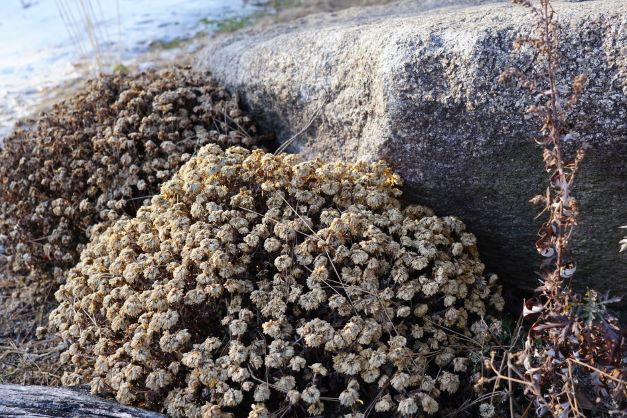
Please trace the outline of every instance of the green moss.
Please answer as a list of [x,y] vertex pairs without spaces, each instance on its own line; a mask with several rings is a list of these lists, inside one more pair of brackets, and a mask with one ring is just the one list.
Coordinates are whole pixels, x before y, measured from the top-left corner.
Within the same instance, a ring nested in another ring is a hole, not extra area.
[[202,24],[214,27],[216,32],[222,33],[229,32],[234,32],[243,28],[251,25],[263,17],[267,16],[267,13],[263,12],[264,13],[257,13],[245,16],[233,16],[215,20],[204,18],[198,22]]
[[185,42],[189,41],[190,39],[177,37],[170,40],[160,40],[152,41],[149,45],[151,49],[160,49],[165,50],[179,48],[183,46]]
[[278,11],[289,8],[294,7],[301,5],[301,1],[299,0],[270,0],[272,1],[268,1],[266,7],[270,7],[276,11]]
[[208,17],[204,17],[199,20],[199,24],[214,27],[216,32],[223,33],[233,32],[252,25],[262,18],[265,17],[274,15],[283,10],[301,5],[301,0],[269,0],[261,3],[262,11],[244,16],[231,16],[218,19],[211,19]]
[[112,72],[114,73],[118,73],[123,74],[125,75],[129,73],[129,68],[123,64],[121,63],[117,63],[113,68]]

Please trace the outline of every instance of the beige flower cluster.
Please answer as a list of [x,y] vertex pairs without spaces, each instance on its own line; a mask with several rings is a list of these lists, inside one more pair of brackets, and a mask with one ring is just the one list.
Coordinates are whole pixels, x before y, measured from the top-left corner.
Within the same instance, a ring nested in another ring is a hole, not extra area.
[[384,164],[303,162],[295,155],[275,156],[238,147],[225,150],[208,144],[176,174],[135,218],[120,220],[108,229],[97,232],[56,296],[60,304],[49,318],[69,347],[60,358],[72,368],[62,379],[67,386],[89,381],[94,393],[115,395],[120,402],[163,410],[172,417],[267,417],[276,415],[361,417],[370,412],[385,416],[410,416],[439,413],[441,400],[457,392],[470,373],[467,345],[470,339],[481,345],[492,314],[502,309],[503,301],[494,275],[486,280],[473,237],[455,217],[436,218],[431,210],[420,206],[401,207],[399,180]]
[[[196,150],[207,143],[217,143],[227,146],[240,144],[251,146],[256,142],[255,129],[250,119],[242,113],[235,100],[205,75],[181,67],[157,72],[104,76],[88,83],[84,90],[41,116],[33,126],[16,131],[4,141],[0,150],[0,267],[11,279],[10,283],[4,283],[0,292],[0,303],[6,311],[12,303],[18,309],[37,312],[48,293],[52,293],[63,279],[63,272],[75,264],[95,224],[102,222],[110,224],[124,215],[133,215],[140,206],[159,190],[160,184],[171,177]],[[5,330],[0,324],[0,334],[11,334],[11,329]]]

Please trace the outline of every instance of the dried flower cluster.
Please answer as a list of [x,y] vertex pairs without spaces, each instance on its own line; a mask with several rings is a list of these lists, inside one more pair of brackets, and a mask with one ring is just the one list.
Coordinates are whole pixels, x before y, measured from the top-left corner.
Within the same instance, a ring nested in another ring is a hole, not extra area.
[[294,155],[275,156],[238,147],[222,150],[219,146],[207,145],[181,169],[133,219],[122,219],[108,229],[99,229],[56,294],[60,305],[49,318],[69,347],[60,358],[72,368],[62,379],[67,386],[87,380],[96,394],[114,394],[120,402],[163,410],[172,417],[264,417],[285,413],[301,416],[410,416],[441,413],[442,401],[458,391],[470,374],[469,344],[480,346],[487,336],[491,315],[504,306],[495,275],[486,279],[474,237],[457,217],[436,218],[431,210],[420,206],[403,207],[398,200],[400,179],[383,164],[302,162]]
[[[530,69],[545,74],[539,78],[514,68],[504,71],[501,81],[516,80],[536,98],[537,104],[529,107],[528,112],[537,115],[541,122],[541,135],[536,142],[542,146],[545,169],[549,176],[549,184],[545,193],[534,197],[530,202],[542,205],[544,218],[535,247],[543,258],[540,273],[541,285],[537,290],[538,300],[526,300],[522,316],[535,322],[529,328],[523,351],[514,354],[519,360],[521,371],[510,362],[511,353],[506,353],[510,376],[504,376],[489,362],[498,378],[524,384],[526,394],[530,396],[538,416],[549,414],[560,418],[622,414],[627,400],[627,349],[618,319],[606,309],[606,305],[621,299],[601,296],[592,290],[581,296],[573,291],[570,284],[576,269],[575,261],[569,250],[569,245],[578,215],[578,204],[573,195],[574,178],[584,157],[583,149],[576,149],[570,157],[563,147],[564,140],[572,136],[567,119],[585,86],[586,76],[580,75],[572,80],[569,97],[564,97],[558,78],[560,28],[550,0],[513,0],[527,8],[534,19],[534,31],[532,35],[519,37],[514,44],[515,48],[528,47],[538,59]],[[517,374],[515,379],[510,378],[512,373]]]
[[253,145],[255,130],[249,118],[242,113],[234,99],[203,74],[180,68],[141,73],[132,76],[120,75],[104,76],[90,82],[83,91],[42,116],[31,129],[20,129],[4,140],[0,153],[0,267],[15,280],[10,285],[4,284],[0,302],[26,304],[26,309],[41,303],[47,289],[61,282],[65,270],[74,265],[95,224],[102,222],[110,224],[124,215],[133,215],[145,199],[158,192],[159,185],[171,176],[201,146],[208,143]]

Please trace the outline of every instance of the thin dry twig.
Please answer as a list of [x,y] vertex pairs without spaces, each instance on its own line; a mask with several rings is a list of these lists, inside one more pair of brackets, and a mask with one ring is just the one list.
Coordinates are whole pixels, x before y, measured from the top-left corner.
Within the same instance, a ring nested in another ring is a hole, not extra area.
[[316,110],[308,122],[304,127],[278,147],[276,151],[275,150],[275,155],[279,155],[282,153],[292,144],[305,132],[306,132],[320,114],[326,102],[323,102]]

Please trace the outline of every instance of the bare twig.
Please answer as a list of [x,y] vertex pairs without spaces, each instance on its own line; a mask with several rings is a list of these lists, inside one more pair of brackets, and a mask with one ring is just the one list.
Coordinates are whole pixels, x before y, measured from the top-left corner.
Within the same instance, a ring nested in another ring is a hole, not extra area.
[[320,114],[326,102],[323,102],[314,113],[306,125],[299,131],[279,146],[275,152],[275,155],[279,155],[285,151],[297,138],[309,129],[309,128]]

